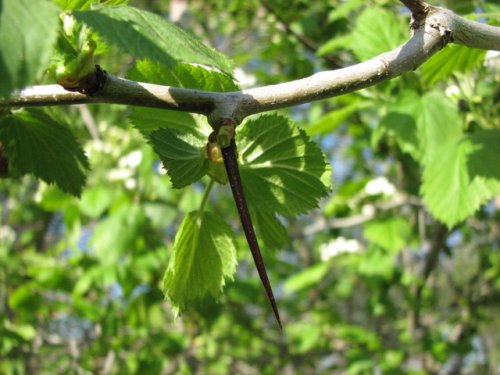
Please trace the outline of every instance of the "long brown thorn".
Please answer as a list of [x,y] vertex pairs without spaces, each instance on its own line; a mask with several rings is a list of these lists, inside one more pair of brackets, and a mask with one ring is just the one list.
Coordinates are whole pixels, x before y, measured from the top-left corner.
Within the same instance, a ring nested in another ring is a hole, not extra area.
[[233,195],[238,211],[244,232],[254,260],[258,273],[274,313],[275,317],[280,328],[282,331],[282,324],[277,306],[267,274],[266,269],[261,253],[247,205],[244,193],[238,166],[235,141],[233,137],[229,146],[222,149],[223,159]]

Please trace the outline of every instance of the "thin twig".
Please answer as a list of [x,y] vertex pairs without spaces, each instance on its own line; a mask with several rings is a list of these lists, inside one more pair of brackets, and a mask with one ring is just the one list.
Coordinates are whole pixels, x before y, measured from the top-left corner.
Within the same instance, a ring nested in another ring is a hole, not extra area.
[[439,256],[442,250],[446,248],[446,238],[449,232],[446,226],[436,221],[436,226],[432,236],[431,247],[428,252],[425,259],[424,265],[421,272],[421,282],[417,286],[414,294],[415,298],[413,316],[413,326],[415,330],[421,328],[421,316],[420,316],[422,300],[422,292],[431,274],[435,269],[438,264]]
[[331,220],[321,219],[306,227],[303,231],[305,235],[313,235],[316,233],[329,229],[337,229],[358,226],[374,219],[380,212],[384,212],[408,204],[416,206],[419,206],[423,203],[416,197],[408,197],[402,194],[398,194],[393,199],[375,204],[373,212],[360,214],[341,218],[335,218]]
[[[276,11],[273,7],[268,1],[264,0],[260,0],[260,2],[265,9],[277,19],[280,25],[284,28],[287,33],[297,39],[301,44],[312,52],[316,54],[319,48],[315,42],[306,36],[298,33],[292,29],[289,23],[281,16],[280,12]],[[332,68],[337,69],[343,67],[338,60],[331,56],[325,55],[319,56],[331,64]]]
[[95,121],[89,109],[86,105],[78,105],[78,109],[80,113],[82,120],[87,128],[93,140],[99,140],[100,138],[99,133],[96,122]]

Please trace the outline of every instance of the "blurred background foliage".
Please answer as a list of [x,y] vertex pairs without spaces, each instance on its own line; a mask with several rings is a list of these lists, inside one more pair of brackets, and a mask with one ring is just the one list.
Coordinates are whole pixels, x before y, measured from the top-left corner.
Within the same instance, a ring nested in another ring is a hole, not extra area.
[[[284,323],[283,335],[276,326],[242,234],[238,233],[239,263],[236,280],[227,284],[219,301],[207,301],[176,319],[160,289],[174,235],[183,216],[200,205],[205,180],[182,190],[173,189],[153,151],[128,120],[129,110],[112,104],[50,109],[53,115],[71,124],[91,161],[86,188],[79,200],[30,177],[0,180],[0,374],[468,374],[500,374],[500,199],[493,199],[463,221],[450,227],[435,219],[421,199],[423,150],[416,150],[404,118],[387,118],[392,106],[404,106],[405,97],[447,98],[464,131],[500,128],[500,55],[451,45],[414,72],[360,92],[284,110],[320,144],[333,166],[334,193],[318,209],[297,219],[282,219],[289,233],[288,243],[277,253],[263,250]],[[348,66],[399,45],[408,36],[409,13],[397,1],[227,0],[131,0],[128,4],[156,12],[196,34],[234,60],[237,78],[243,88],[298,79],[322,70]],[[473,18],[500,25],[500,7],[496,0],[432,1]],[[241,231],[228,187],[218,187],[210,202],[211,210],[225,216],[235,231]],[[100,55],[98,63],[113,74],[126,75],[133,58],[113,53],[112,49]],[[431,116],[441,108],[429,106]],[[454,187],[442,186],[452,196]]]

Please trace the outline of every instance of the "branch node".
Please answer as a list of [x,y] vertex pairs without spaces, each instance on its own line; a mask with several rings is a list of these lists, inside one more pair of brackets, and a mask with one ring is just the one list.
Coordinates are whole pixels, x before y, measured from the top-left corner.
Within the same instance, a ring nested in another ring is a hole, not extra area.
[[207,117],[209,124],[217,133],[222,126],[230,126],[234,128],[240,124],[242,120],[242,117],[238,115],[237,106],[232,103],[220,103]]

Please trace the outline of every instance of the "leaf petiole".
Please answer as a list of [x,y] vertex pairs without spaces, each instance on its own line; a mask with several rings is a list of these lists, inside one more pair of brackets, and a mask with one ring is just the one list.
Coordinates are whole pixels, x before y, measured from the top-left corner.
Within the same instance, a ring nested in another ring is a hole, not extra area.
[[205,189],[204,195],[198,211],[199,215],[201,215],[204,211],[205,207],[211,192],[214,186],[215,181],[211,178],[210,178],[209,182]]

